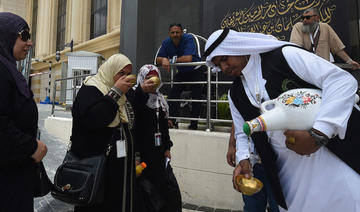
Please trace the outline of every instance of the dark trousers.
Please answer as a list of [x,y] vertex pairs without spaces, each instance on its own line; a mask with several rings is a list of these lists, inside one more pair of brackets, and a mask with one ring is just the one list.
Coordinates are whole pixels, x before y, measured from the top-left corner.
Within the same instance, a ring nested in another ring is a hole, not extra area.
[[271,212],[279,212],[279,207],[276,202],[273,194],[271,188],[270,183],[266,176],[265,177],[265,172],[262,164],[256,163],[253,168],[253,175],[261,181],[262,181],[264,186],[263,187],[260,192],[257,193],[251,196],[243,195],[242,194],[245,206],[244,204],[244,212],[266,212],[267,203],[269,203],[270,209]]
[[[190,72],[179,72],[175,75],[174,79],[174,82],[183,82],[196,81],[200,81],[204,80],[205,76],[200,70],[196,69]],[[185,84],[174,84],[170,91],[169,98],[170,99],[179,99],[182,91],[184,91],[184,90],[187,85]],[[203,86],[202,84],[198,85],[190,85],[191,89],[191,95],[192,99],[197,100],[201,99],[202,90]],[[180,102],[169,102],[169,110],[170,116],[179,116]],[[191,117],[196,118],[200,116],[201,103],[197,102],[192,102],[192,106]]]

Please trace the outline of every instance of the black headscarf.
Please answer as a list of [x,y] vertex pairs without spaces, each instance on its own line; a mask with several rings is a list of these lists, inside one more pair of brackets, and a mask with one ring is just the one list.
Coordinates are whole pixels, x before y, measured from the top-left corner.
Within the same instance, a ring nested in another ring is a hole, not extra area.
[[0,12],[0,62],[4,64],[13,77],[16,83],[17,87],[21,94],[28,98],[30,97],[30,91],[25,78],[16,68],[16,61],[13,55],[13,48],[15,44],[16,40],[18,36],[18,33],[25,29],[29,29],[29,27],[25,20],[19,16],[12,13],[6,12]]

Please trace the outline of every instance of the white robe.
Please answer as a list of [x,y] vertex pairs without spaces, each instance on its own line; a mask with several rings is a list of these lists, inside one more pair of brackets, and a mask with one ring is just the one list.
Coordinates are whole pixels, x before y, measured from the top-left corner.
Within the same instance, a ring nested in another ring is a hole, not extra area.
[[[274,149],[279,156],[277,162],[279,169],[280,182],[283,190],[289,211],[294,212],[360,212],[360,176],[325,147],[321,147],[318,151],[314,153],[309,157],[299,155],[286,147],[283,131],[268,131],[267,133]],[[357,82],[352,76],[336,66],[313,54],[294,47],[283,47],[283,53],[289,65],[295,73],[302,79],[317,86],[322,89],[322,103],[320,111],[313,126],[330,137],[338,134],[342,139],[345,135],[347,123],[353,107],[354,97],[357,87]],[[264,100],[269,100],[268,94],[265,88],[266,81],[262,78],[261,67],[261,59],[258,53],[250,56],[249,62],[242,72],[242,80],[247,95],[249,99],[254,106],[259,107],[258,101],[254,98],[258,92]],[[242,127],[244,120],[232,102],[231,98],[228,98],[235,127],[235,134],[237,151],[236,152],[236,158],[237,162],[250,156],[246,135],[242,132]],[[281,208],[281,211],[287,211]]]

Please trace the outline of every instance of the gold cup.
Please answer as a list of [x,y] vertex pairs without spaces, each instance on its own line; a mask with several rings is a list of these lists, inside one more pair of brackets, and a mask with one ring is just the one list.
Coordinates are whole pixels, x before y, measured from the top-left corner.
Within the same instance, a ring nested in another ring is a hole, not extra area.
[[263,184],[261,181],[254,177],[249,178],[249,179],[247,178],[243,175],[240,175],[236,176],[236,182],[239,187],[240,191],[244,194],[248,196],[250,196],[258,192],[262,189],[263,185]]
[[133,78],[131,79],[130,80],[129,82],[133,84],[131,85],[135,85],[137,80],[136,77],[136,75],[131,74],[127,76],[126,79]]
[[153,82],[156,86],[157,88],[160,84],[160,80],[159,77],[155,76],[154,76],[150,78],[151,82],[152,80]]

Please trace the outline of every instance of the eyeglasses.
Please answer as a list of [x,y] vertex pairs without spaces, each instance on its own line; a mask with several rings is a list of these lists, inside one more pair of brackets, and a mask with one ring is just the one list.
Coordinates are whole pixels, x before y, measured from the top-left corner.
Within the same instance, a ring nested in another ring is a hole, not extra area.
[[312,17],[316,16],[318,15],[308,15],[306,16],[302,16],[300,17],[302,21],[304,19],[308,20]]
[[22,30],[22,31],[18,33],[18,34],[22,41],[26,42],[27,41],[31,38],[31,36],[29,32],[30,31],[24,30]]

